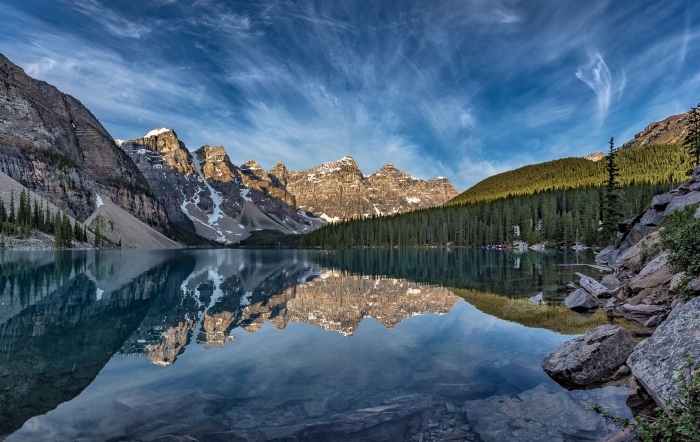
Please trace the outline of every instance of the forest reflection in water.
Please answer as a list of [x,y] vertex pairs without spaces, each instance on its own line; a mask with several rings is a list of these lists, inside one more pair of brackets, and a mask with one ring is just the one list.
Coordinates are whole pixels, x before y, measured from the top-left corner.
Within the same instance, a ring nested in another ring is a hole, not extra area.
[[[514,329],[507,323],[493,322],[436,281],[443,277],[449,287],[472,279],[489,286],[486,275],[525,287],[510,270],[496,269],[505,262],[480,263],[468,255],[440,257],[441,250],[410,257],[351,257],[345,252],[205,250],[201,251],[136,251],[49,253],[4,253],[0,259],[0,353],[3,396],[1,401],[0,435],[12,433],[30,418],[55,410],[30,422],[10,440],[28,440],[45,430],[59,439],[76,437],[84,432],[97,439],[120,431],[118,408],[126,406],[143,414],[149,401],[176,401],[197,391],[196,404],[207,403],[206,394],[224,395],[229,418],[217,415],[222,421],[248,419],[248,413],[232,404],[242,400],[257,410],[252,416],[255,426],[241,430],[278,434],[268,428],[303,426],[325,417],[366,406],[374,406],[402,394],[450,395],[451,386],[479,383],[478,394],[467,390],[459,400],[517,393],[540,384],[554,385],[539,369],[540,358],[564,340],[564,336],[536,329]],[[549,277],[550,261],[533,265],[527,258],[525,268],[534,268],[538,282],[554,285],[567,276]],[[461,294],[465,299],[490,295],[469,289]],[[347,264],[369,261],[376,271]],[[143,436],[144,429],[135,427],[129,437]],[[301,409],[280,405],[292,400]],[[85,430],[99,421],[103,427]],[[319,402],[317,397],[338,398]],[[417,274],[407,280],[412,268]],[[460,269],[469,275],[459,278]]]

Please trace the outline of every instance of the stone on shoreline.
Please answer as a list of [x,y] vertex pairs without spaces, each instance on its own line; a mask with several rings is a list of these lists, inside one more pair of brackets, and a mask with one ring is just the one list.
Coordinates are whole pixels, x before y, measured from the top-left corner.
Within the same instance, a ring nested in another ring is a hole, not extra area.
[[564,302],[565,306],[575,311],[583,312],[596,309],[598,306],[598,301],[596,297],[585,290],[580,288],[575,291],[567,296]]
[[580,278],[579,284],[587,291],[597,297],[605,296],[610,294],[609,289],[595,279],[581,273],[576,273]]
[[542,367],[553,379],[566,388],[582,388],[600,385],[615,379],[615,375],[619,368],[626,360],[635,347],[634,342],[626,331],[617,325],[605,324],[591,330],[585,334],[563,344],[543,360]]
[[684,354],[689,353],[697,363],[700,359],[700,296],[690,301],[681,307],[655,330],[652,336],[641,342],[628,358],[627,363],[634,375],[659,405],[665,406],[666,400],[677,395],[677,387],[672,381],[675,376],[674,370],[682,365]]

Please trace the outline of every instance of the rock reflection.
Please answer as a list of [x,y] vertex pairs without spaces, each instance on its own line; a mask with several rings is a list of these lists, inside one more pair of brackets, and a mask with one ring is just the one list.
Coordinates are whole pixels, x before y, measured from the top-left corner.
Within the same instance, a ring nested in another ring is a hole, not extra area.
[[237,264],[213,252],[198,257],[194,270],[180,286],[179,297],[165,298],[152,307],[144,320],[120,350],[124,354],[141,354],[156,365],[165,366],[172,364],[196,335],[196,343],[208,348],[221,348],[236,338],[231,333],[238,328],[254,334],[267,322],[281,332],[291,323],[306,323],[350,337],[364,318],[371,317],[390,329],[405,319],[423,313],[444,314],[449,312],[460,298],[444,288],[390,278],[376,278],[323,270],[316,264],[292,259],[272,265],[255,264],[251,269],[242,261]]

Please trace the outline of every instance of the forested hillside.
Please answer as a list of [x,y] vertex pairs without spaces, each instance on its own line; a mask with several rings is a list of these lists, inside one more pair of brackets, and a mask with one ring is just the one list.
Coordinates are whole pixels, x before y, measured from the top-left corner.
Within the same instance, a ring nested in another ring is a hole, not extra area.
[[[552,190],[514,197],[508,197],[493,201],[454,205],[417,211],[405,214],[359,220],[350,220],[325,226],[302,237],[301,247],[338,248],[438,246],[448,245],[471,247],[494,243],[501,244],[520,239],[531,244],[550,241],[563,246],[570,246],[575,243],[577,231],[580,243],[590,245],[597,244],[603,188],[590,186],[577,189]],[[625,217],[635,216],[648,206],[652,195],[668,190],[668,183],[627,185],[622,188],[622,211]],[[520,236],[516,235],[515,225],[520,229]]]
[[[591,186],[600,186],[606,178],[605,161],[594,162],[583,158],[565,158],[524,167],[492,176],[476,184],[447,203],[447,205],[496,200],[510,196],[531,195],[537,192],[552,190],[570,189]],[[620,168],[620,185],[668,182],[671,175],[675,183],[685,179],[684,171],[689,168],[683,166],[685,151],[680,143],[674,144],[659,144],[638,148],[620,149],[617,154],[617,164]]]

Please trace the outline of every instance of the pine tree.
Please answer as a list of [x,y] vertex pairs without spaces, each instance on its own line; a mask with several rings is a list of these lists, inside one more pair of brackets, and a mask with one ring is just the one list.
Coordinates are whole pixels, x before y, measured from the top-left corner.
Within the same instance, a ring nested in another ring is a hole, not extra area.
[[621,219],[620,198],[618,178],[619,176],[619,168],[616,163],[616,150],[614,146],[614,140],[611,136],[610,143],[609,153],[606,159],[606,164],[605,168],[607,175],[607,179],[605,183],[605,189],[602,213],[603,220],[601,243],[608,244],[614,241],[618,230],[616,225]]
[[47,202],[46,209],[44,220],[44,231],[49,234],[54,233],[54,225],[50,210],[49,208],[49,204]]
[[11,190],[10,206],[8,220],[11,223],[15,223],[16,214],[15,213],[15,212],[14,192],[12,191]]
[[94,236],[95,234],[94,243],[95,248],[99,248],[100,246],[101,239],[100,226],[99,219],[97,219],[95,225]]
[[691,158],[691,164],[692,168],[687,172],[692,173],[692,170],[700,165],[700,103],[689,111],[686,125],[687,129],[687,133],[683,143],[687,151]]
[[34,202],[33,212],[32,219],[32,227],[37,229],[41,229],[42,227],[40,221],[41,212],[39,206],[39,204],[35,197]]
[[64,211],[61,223],[62,227],[62,231],[63,247],[69,248],[73,246],[72,238],[73,236],[73,228],[71,224],[70,220]]
[[61,217],[57,212],[53,221],[53,231],[54,235],[55,247],[57,249],[63,248],[63,229],[61,223]]
[[79,224],[76,219],[73,231],[73,236],[76,241],[82,241],[82,230]]
[[6,208],[2,199],[0,199],[0,224],[6,222],[8,217]]

